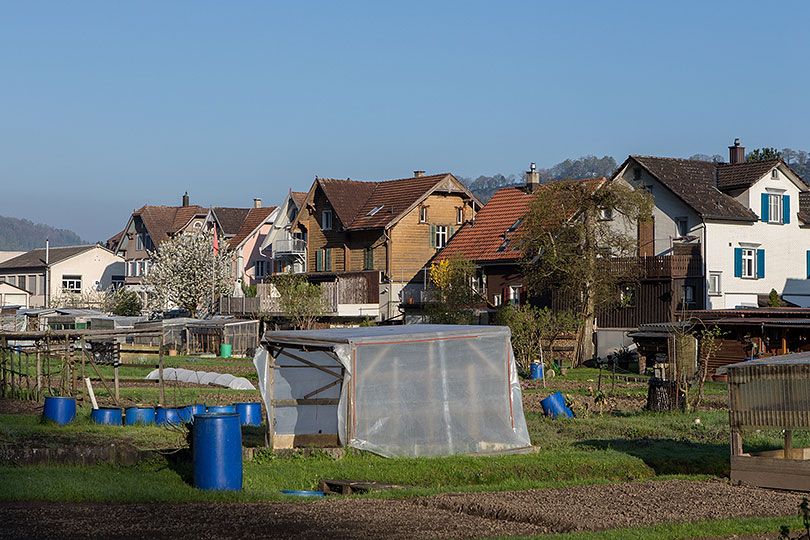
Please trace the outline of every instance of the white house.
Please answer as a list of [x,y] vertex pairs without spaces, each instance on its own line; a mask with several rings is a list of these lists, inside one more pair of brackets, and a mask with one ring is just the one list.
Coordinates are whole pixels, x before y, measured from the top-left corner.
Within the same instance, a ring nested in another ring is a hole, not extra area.
[[0,282],[0,306],[18,306],[24,308],[28,308],[30,307],[29,303],[30,293],[25,290],[6,282]]
[[744,150],[737,139],[730,149],[730,164],[644,156],[629,156],[613,176],[623,178],[633,185],[646,187],[654,197],[653,223],[639,226],[640,255],[664,255],[673,253],[683,244],[699,245],[704,268],[703,290],[683,291],[684,296],[694,295],[695,305],[713,309],[758,306],[773,288],[787,301],[803,307],[810,307],[810,204],[810,187],[781,159],[745,163]]
[[30,308],[52,307],[57,299],[66,294],[86,295],[94,291],[99,291],[124,284],[124,258],[114,254],[108,249],[99,245],[91,245],[37,249],[0,263],[0,281],[13,285],[30,293]]

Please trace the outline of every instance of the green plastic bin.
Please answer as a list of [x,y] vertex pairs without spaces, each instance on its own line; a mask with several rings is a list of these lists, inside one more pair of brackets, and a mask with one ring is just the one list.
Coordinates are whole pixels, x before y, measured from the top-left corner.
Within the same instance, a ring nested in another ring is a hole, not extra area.
[[232,348],[231,344],[221,344],[220,353],[220,357],[224,358],[228,358],[231,357],[232,349]]

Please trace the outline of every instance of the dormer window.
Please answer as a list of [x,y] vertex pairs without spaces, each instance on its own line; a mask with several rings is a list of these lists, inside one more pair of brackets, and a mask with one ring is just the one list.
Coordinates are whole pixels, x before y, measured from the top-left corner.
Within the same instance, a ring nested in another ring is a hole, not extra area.
[[332,210],[323,210],[322,215],[321,224],[322,230],[332,230]]
[[521,218],[517,219],[509,228],[506,232],[508,233],[516,231],[517,229],[522,223],[524,219],[522,216]]

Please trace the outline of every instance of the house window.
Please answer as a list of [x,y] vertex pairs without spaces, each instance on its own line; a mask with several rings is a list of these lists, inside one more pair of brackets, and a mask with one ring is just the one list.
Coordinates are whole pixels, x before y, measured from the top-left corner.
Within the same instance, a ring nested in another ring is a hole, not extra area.
[[463,208],[461,207],[457,207],[456,210],[456,223],[460,225],[463,221]]
[[27,282],[26,277],[27,276],[19,276],[18,281],[18,287],[22,289],[27,290],[26,287]]
[[16,276],[8,276],[8,283],[12,285],[16,286],[17,280]]
[[782,223],[783,221],[782,215],[783,205],[783,198],[781,194],[768,194],[769,204],[769,214],[768,219],[769,223]]
[[620,300],[620,307],[634,307],[635,305],[636,290],[634,285],[630,284],[624,284],[619,286]]
[[63,290],[78,293],[80,293],[82,289],[82,279],[80,275],[62,275],[62,286]]
[[144,261],[139,261],[138,264],[138,275],[140,276],[144,276],[147,274],[146,267],[146,262]]
[[256,278],[262,278],[268,275],[268,261],[262,260],[257,260],[254,264],[254,272]]
[[708,295],[720,295],[722,291],[721,286],[721,272],[710,272],[709,275],[709,281],[708,279],[709,288]]
[[599,208],[598,219],[601,221],[611,221],[613,218],[613,208]]
[[502,305],[502,298],[501,294],[494,294],[493,297],[493,304],[496,308],[497,307]]
[[778,179],[778,171],[775,167],[773,170],[772,168],[771,175],[772,179]]
[[111,286],[113,290],[118,289],[124,286],[124,276],[118,275],[113,275],[111,279]]
[[427,206],[422,205],[424,206],[420,206],[420,217],[419,219],[420,223],[427,223],[428,217],[428,215]]
[[321,222],[322,230],[332,230],[332,210],[323,210],[322,213],[322,218]]
[[372,270],[374,266],[373,253],[373,247],[366,247],[364,250],[364,261],[363,270]]
[[137,240],[137,245],[136,249],[139,250],[143,250],[143,236],[142,234],[138,234],[136,238]]
[[35,275],[30,275],[27,279],[28,287],[28,291],[33,295],[37,295],[37,276]]
[[641,179],[642,174],[642,170],[640,167],[637,167],[633,168],[633,180],[638,181]]
[[324,249],[320,249],[316,251],[316,271],[331,271],[331,248],[326,248]]
[[435,247],[440,249],[446,246],[447,240],[447,226],[435,226]]
[[756,278],[756,250],[744,248],[742,251],[742,278]]
[[685,217],[676,218],[676,223],[677,235],[680,237],[684,237],[688,236],[689,230],[688,223],[688,219]]
[[512,285],[508,287],[508,302],[513,305],[520,305],[520,296],[522,285]]
[[686,306],[692,305],[695,301],[694,296],[694,286],[688,285],[682,285],[682,303]]

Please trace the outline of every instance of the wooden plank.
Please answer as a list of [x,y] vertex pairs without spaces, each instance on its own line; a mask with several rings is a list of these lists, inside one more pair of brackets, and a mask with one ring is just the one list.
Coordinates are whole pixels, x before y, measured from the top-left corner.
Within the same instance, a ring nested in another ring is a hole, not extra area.
[[736,483],[742,483],[760,487],[799,491],[810,491],[810,460],[800,460],[751,456],[731,456],[731,482]]
[[281,407],[305,405],[336,405],[340,402],[338,398],[314,398],[312,399],[275,399],[271,400],[271,404]]
[[309,393],[304,396],[304,399],[308,399],[315,395],[332,387],[336,385],[341,383],[341,380],[336,380],[315,390]]
[[314,368],[331,375],[339,379],[342,379],[342,375],[332,371],[329,369],[302,358],[287,351],[283,349],[279,349],[278,353],[303,363],[310,367]]
[[164,341],[162,333],[159,342],[158,374],[159,380],[159,403],[161,407],[165,407],[165,399],[163,370],[163,359]]
[[287,449],[305,447],[339,447],[338,434],[275,434],[273,440],[273,449]]

